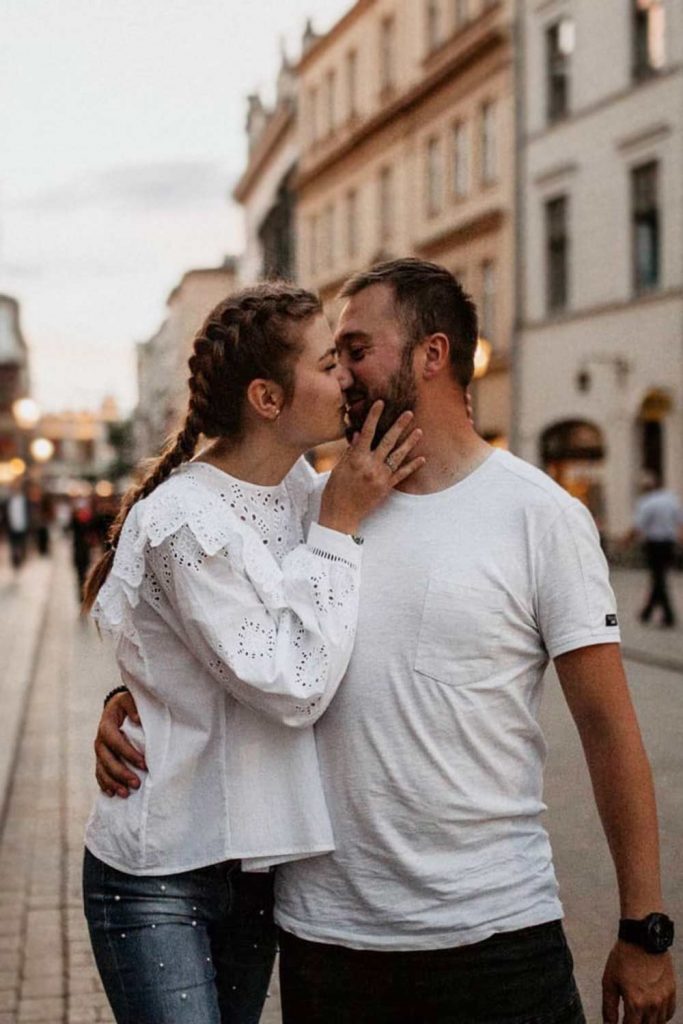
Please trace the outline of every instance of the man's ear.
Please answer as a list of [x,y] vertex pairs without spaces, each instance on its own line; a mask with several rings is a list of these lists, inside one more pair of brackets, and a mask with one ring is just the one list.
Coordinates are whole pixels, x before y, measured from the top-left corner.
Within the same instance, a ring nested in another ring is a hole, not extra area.
[[282,386],[271,380],[258,378],[251,381],[246,392],[247,403],[261,420],[268,421],[275,421],[281,413],[285,398]]
[[428,380],[432,379],[439,374],[448,366],[450,357],[450,344],[446,335],[442,333],[436,333],[424,339],[422,344],[423,352],[423,361],[422,374],[424,379]]

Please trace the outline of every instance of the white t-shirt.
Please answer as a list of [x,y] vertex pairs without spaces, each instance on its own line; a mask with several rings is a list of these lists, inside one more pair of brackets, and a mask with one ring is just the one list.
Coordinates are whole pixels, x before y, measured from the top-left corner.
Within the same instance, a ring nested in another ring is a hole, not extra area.
[[342,687],[316,727],[318,753],[335,839],[335,851],[326,857],[285,865],[278,872],[276,917],[281,927],[305,939],[367,949],[417,950],[470,944],[500,933],[562,917],[548,836],[541,824],[544,741],[537,719],[544,671],[550,658],[583,646],[619,641],[615,602],[594,524],[587,510],[541,472],[506,452],[495,451],[478,469],[450,489],[428,495],[395,494],[363,524],[364,566],[356,643]]
[[635,519],[635,524],[638,530],[650,541],[664,542],[675,541],[683,524],[683,509],[679,500],[673,492],[662,489],[658,489],[647,494],[640,498],[636,506]]

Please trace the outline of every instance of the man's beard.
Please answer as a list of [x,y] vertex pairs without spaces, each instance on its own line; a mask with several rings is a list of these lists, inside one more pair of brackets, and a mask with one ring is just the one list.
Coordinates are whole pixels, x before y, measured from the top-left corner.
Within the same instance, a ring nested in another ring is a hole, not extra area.
[[346,429],[346,438],[350,441],[356,431],[360,431],[373,403],[380,399],[384,401],[384,407],[377,426],[371,447],[375,449],[386,432],[403,412],[414,409],[417,398],[417,391],[412,363],[413,350],[411,346],[406,345],[402,355],[401,365],[381,389],[371,392],[354,383],[347,393],[347,401],[351,402],[363,399],[363,405],[358,405],[353,411],[348,413],[349,425]]

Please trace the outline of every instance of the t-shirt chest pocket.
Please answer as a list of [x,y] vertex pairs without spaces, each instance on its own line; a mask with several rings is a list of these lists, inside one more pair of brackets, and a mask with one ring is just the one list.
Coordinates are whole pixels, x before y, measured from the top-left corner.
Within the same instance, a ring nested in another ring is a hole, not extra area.
[[416,672],[452,686],[474,684],[492,675],[503,624],[504,595],[498,591],[460,585],[433,574],[429,580],[418,638],[414,665]]

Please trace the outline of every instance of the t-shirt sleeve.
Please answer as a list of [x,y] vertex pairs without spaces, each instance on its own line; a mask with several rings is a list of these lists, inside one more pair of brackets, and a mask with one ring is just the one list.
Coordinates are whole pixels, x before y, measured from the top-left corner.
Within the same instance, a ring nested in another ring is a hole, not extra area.
[[536,551],[536,613],[543,642],[551,658],[584,646],[620,642],[616,601],[609,579],[608,566],[600,545],[597,529],[588,510],[576,501],[559,514],[542,539]]

